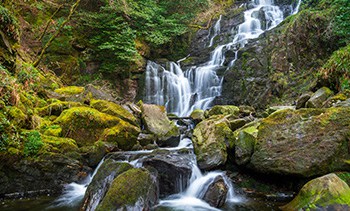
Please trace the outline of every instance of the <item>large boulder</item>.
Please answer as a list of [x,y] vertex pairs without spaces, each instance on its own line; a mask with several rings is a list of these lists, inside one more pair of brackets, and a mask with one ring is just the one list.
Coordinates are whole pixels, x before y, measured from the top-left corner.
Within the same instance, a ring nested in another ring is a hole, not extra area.
[[205,201],[213,207],[222,207],[224,204],[226,200],[226,197],[228,192],[228,188],[222,176],[217,176],[219,177],[216,177],[213,183],[209,185],[209,186],[205,194],[204,195],[203,200]]
[[81,209],[79,210],[95,210],[98,205],[106,194],[110,186],[114,179],[122,173],[128,170],[133,168],[131,165],[125,162],[117,162],[111,159],[106,159],[103,163],[98,170],[96,174],[93,178],[86,191]]
[[142,115],[142,119],[146,130],[151,133],[155,135],[157,138],[157,143],[161,146],[177,146],[177,145],[179,141],[179,134],[180,136],[179,130],[173,122],[168,119],[165,108],[164,106],[153,105],[149,104],[142,104],[141,107]]
[[197,160],[198,164],[201,169],[209,170],[221,165],[225,164],[227,157],[227,146],[232,144],[234,141],[232,132],[229,126],[228,120],[222,115],[217,115],[212,118],[204,120],[197,125],[194,130],[192,142],[193,141],[195,153],[197,156]]
[[102,201],[98,206],[96,210],[98,211],[113,210],[150,210],[158,201],[158,191],[156,182],[150,172],[144,169],[139,168],[135,169],[135,168],[127,171],[121,174],[114,179],[108,191]]
[[186,151],[180,153],[176,153],[169,151],[165,150],[163,151],[159,150],[143,159],[143,166],[146,168],[150,168],[156,171],[158,176],[160,195],[160,197],[164,197],[168,196],[172,194],[179,193],[183,191],[187,188],[188,184],[187,183],[190,179],[192,171],[192,165],[194,165],[194,159],[193,155]]
[[335,207],[342,208],[339,210],[349,210],[350,202],[350,189],[348,185],[341,179],[335,174],[332,173],[327,175],[317,178],[311,181],[304,185],[296,197],[289,203],[280,209],[288,211],[297,210],[337,210],[335,209],[327,209],[325,208]]
[[249,165],[252,169],[262,173],[300,176],[305,177],[310,177],[320,175],[339,170],[349,170],[350,166],[343,161],[349,160],[350,156],[348,148],[349,143],[350,123],[350,108],[329,108],[327,109],[313,109],[285,110],[277,111],[268,117],[262,120],[258,130],[257,142]]
[[331,96],[333,95],[333,91],[326,87],[322,87],[314,93],[311,97],[306,103],[306,107],[309,108],[320,108],[322,107],[324,102]]
[[217,105],[215,106],[214,106],[209,110],[206,112],[206,116],[211,117],[209,116],[218,115],[238,115],[240,111],[240,108],[236,106],[230,105]]

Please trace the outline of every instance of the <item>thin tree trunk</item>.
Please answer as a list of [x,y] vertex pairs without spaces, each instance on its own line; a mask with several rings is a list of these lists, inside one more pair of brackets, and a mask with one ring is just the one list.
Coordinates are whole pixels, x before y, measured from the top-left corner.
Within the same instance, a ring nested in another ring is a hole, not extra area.
[[51,37],[47,43],[46,43],[44,47],[41,51],[37,59],[33,64],[34,67],[37,67],[40,62],[41,61],[43,56],[47,49],[51,44],[54,40],[59,34],[62,29],[70,20],[75,11],[79,4],[81,0],[77,0],[72,6],[70,10],[70,12],[66,20],[63,22],[62,23],[56,31]]
[[60,11],[63,6],[64,5],[60,5],[57,9],[52,15],[48,21],[47,20],[46,26],[43,32],[39,38],[38,37],[38,41],[41,41],[44,36],[45,35],[48,28],[49,27],[52,20],[56,14]]

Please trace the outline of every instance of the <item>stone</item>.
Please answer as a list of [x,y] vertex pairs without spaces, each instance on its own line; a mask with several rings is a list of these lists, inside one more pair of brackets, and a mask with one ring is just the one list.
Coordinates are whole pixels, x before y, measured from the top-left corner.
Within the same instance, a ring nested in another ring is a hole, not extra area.
[[209,170],[219,166],[225,164],[227,159],[227,150],[226,146],[232,145],[234,141],[232,132],[229,126],[228,120],[222,115],[218,115],[213,118],[207,119],[199,123],[195,128],[193,132],[193,136],[192,141],[193,141],[195,154],[197,155],[197,162],[200,169]]
[[322,87],[314,93],[311,97],[306,103],[306,107],[309,108],[320,108],[322,107],[324,102],[330,97],[334,94],[330,89],[326,87]]
[[180,136],[179,130],[174,123],[168,119],[165,108],[164,106],[153,105],[149,104],[143,104],[141,105],[142,115],[142,120],[144,124],[146,131],[155,135],[157,139],[157,144],[160,146],[177,146],[177,145],[179,141],[179,134]]
[[141,168],[133,168],[121,174],[114,179],[108,191],[105,196],[101,202],[97,207],[96,211],[115,210],[150,210],[153,206],[157,204],[158,200],[158,188],[155,180],[152,175],[148,170]]
[[348,149],[349,141],[350,125],[349,121],[350,117],[350,108],[325,108],[323,109],[310,109],[288,110],[283,110],[275,112],[267,118],[261,120],[258,129],[258,134],[254,152],[248,165],[254,170],[263,173],[268,174],[287,175],[291,176],[308,177],[316,176],[336,171],[346,170],[350,170],[350,166],[344,161],[350,159],[350,155]]
[[206,112],[206,116],[209,117],[215,115],[233,115],[238,116],[240,110],[237,106],[229,105],[216,105],[214,106]]
[[266,111],[268,115],[269,115],[277,111],[286,109],[290,109],[294,110],[295,108],[295,106],[272,106],[270,107],[266,110]]
[[349,208],[350,204],[350,189],[348,185],[336,175],[333,173],[314,179],[305,184],[300,191],[296,197],[289,203],[281,207],[282,210],[334,210],[332,209],[323,209],[325,208],[336,207],[340,207]]
[[297,100],[296,103],[296,109],[305,108],[306,106],[306,102],[312,97],[310,96],[314,93],[306,93],[302,94]]
[[224,180],[221,176],[217,176],[219,177],[216,177],[212,184],[210,184],[207,190],[204,195],[203,200],[207,202],[210,206],[219,208],[223,206],[225,204],[226,198],[228,192],[228,188]]
[[93,178],[91,182],[88,186],[83,200],[83,203],[80,210],[95,210],[98,205],[106,194],[110,186],[114,179],[122,173],[128,170],[133,168],[131,165],[125,162],[118,162],[111,159],[106,159],[102,164]]
[[193,120],[194,122],[198,124],[201,121],[205,119],[204,113],[206,113],[203,110],[199,109],[195,109],[190,115],[190,116]]
[[256,141],[256,138],[252,135],[244,131],[240,131],[238,134],[237,141],[236,139],[235,146],[235,162],[239,165],[244,165],[248,163],[249,162],[252,155],[253,154]]

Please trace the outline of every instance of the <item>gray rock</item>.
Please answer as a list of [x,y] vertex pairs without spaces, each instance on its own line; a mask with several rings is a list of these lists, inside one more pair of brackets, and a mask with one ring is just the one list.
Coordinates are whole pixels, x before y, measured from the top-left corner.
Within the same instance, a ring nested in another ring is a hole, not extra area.
[[221,176],[217,176],[219,177],[216,177],[213,183],[209,185],[209,186],[205,194],[204,195],[203,200],[205,201],[213,207],[217,207],[218,208],[223,206],[226,200],[226,197],[228,192],[228,188],[224,180]]

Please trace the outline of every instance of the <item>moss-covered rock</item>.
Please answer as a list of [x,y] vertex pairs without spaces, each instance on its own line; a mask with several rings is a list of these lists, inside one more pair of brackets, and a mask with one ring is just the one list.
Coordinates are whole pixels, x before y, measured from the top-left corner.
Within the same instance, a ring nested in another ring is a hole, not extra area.
[[52,136],[45,135],[41,135],[42,139],[42,140],[44,144],[39,153],[43,154],[49,152],[60,153],[65,154],[71,152],[76,152],[78,151],[78,147],[75,141],[75,140],[68,138],[63,138]]
[[92,107],[100,111],[101,112],[106,113],[111,115],[116,116],[120,118],[125,121],[129,122],[129,123],[134,125],[137,126],[137,120],[134,115],[133,115],[123,107],[120,105],[108,101],[102,100],[92,100],[90,103],[91,107]]
[[112,183],[106,195],[96,210],[98,211],[111,210],[126,209],[145,210],[149,210],[152,206],[156,204],[158,200],[158,193],[156,184],[151,174],[147,170],[143,169],[130,169],[117,177]]
[[266,118],[262,120],[258,130],[257,142],[249,165],[255,170],[264,173],[274,174],[293,175],[308,177],[324,174],[340,170],[349,170],[350,166],[343,161],[350,160],[350,155],[348,149],[350,126],[349,120],[350,116],[350,108],[329,108],[327,109],[312,109],[284,110],[278,111]]
[[251,156],[252,155],[254,151],[254,147],[256,142],[256,138],[252,135],[244,131],[240,131],[238,135],[238,138],[235,143],[235,162],[239,165],[243,165],[247,164],[250,160]]
[[59,125],[62,129],[62,135],[73,139],[77,141],[78,146],[83,146],[92,145],[95,141],[99,140],[100,136],[106,128],[110,128],[116,126],[123,121],[119,118],[111,115],[100,112],[98,110],[86,107],[75,107],[63,111],[61,115],[53,123]]
[[311,97],[306,103],[306,107],[309,108],[320,108],[322,107],[324,102],[331,96],[333,95],[333,91],[326,87],[322,87],[314,93]]
[[98,170],[96,174],[93,178],[86,191],[81,209],[82,210],[95,210],[98,205],[101,201],[107,192],[110,186],[114,179],[122,173],[128,170],[133,168],[132,165],[125,162],[117,162],[111,159],[106,159],[103,163]]
[[350,189],[348,185],[335,174],[332,173],[327,175],[317,178],[311,181],[304,185],[296,197],[289,203],[280,209],[288,211],[297,210],[314,210],[324,208],[335,205],[348,205],[345,207],[349,208],[350,204]]
[[56,101],[48,105],[37,109],[38,114],[42,116],[49,116],[53,115],[58,116],[63,112],[61,111],[74,107],[79,107],[83,106],[81,103],[77,102],[71,102],[56,100]]
[[213,107],[206,112],[206,116],[209,117],[215,115],[233,115],[237,116],[238,115],[240,111],[239,107],[231,105],[217,105]]
[[166,140],[176,137],[180,136],[179,130],[175,124],[171,121],[168,119],[165,108],[164,106],[153,105],[149,104],[142,104],[141,107],[142,115],[142,119],[145,126],[145,129],[156,136],[159,141],[158,142],[159,145],[165,145],[161,142],[166,142]]
[[9,112],[10,121],[12,121],[15,125],[20,127],[24,127],[27,119],[28,117],[22,110],[15,106],[11,106],[13,107],[10,107],[8,112]]
[[232,130],[229,127],[227,119],[223,116],[214,116],[213,118],[207,119],[199,123],[195,128],[193,134],[193,141],[195,153],[197,156],[197,160],[198,164],[201,169],[211,169],[221,165],[225,164],[227,157],[227,151],[226,146],[227,146],[234,142]]
[[112,143],[116,143],[119,149],[124,150],[131,150],[133,146],[137,143],[139,133],[141,132],[139,128],[129,123],[124,121],[120,121],[119,124],[113,127],[105,129],[101,136],[100,141],[102,141]]
[[200,109],[197,109],[193,111],[190,115],[191,118],[197,123],[198,123],[203,120],[205,119],[204,113],[205,113],[204,111]]
[[63,87],[55,90],[56,93],[63,95],[73,95],[82,94],[80,93],[84,92],[85,88],[84,87],[72,86],[65,86],[67,87]]

